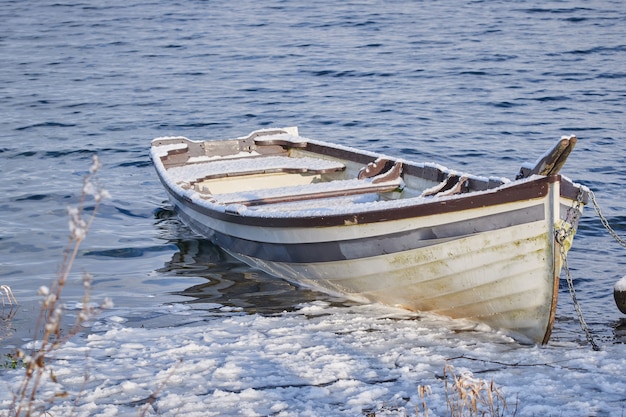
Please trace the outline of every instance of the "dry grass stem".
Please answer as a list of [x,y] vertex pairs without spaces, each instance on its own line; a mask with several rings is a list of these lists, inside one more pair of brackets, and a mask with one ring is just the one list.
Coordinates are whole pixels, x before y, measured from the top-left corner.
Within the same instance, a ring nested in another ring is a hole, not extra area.
[[[431,394],[431,387],[429,386],[424,386],[420,385],[419,387],[418,385],[418,394],[420,398],[421,402],[421,409],[422,409],[424,413],[424,417],[428,417],[428,409],[426,399],[427,396]],[[416,417],[420,416],[419,406],[420,405],[416,406]]]
[[157,400],[158,396],[165,387],[169,381],[169,380],[174,374],[177,369],[183,362],[183,358],[179,358],[177,362],[167,375],[165,379],[158,387],[155,392],[152,393],[146,400],[145,404],[145,408],[139,413],[140,417],[144,417],[149,410],[153,407],[153,403]]
[[[459,372],[451,365],[444,366],[444,381],[446,396],[448,415],[452,417],[482,417],[486,416],[493,417],[504,417],[508,412],[508,408],[506,400],[500,389],[496,385],[493,381],[487,381],[475,378],[470,372]],[[512,415],[516,415],[516,409]]]
[[[77,207],[68,207],[70,234],[61,265],[55,279],[50,288],[46,286],[41,286],[38,293],[43,297],[42,307],[35,327],[35,336],[43,332],[42,337],[30,354],[20,351],[19,354],[25,366],[25,376],[18,390],[14,394],[14,399],[8,415],[13,416],[31,416],[35,411],[47,414],[43,411],[37,409],[36,400],[39,388],[44,377],[48,376],[51,381],[57,382],[54,373],[46,363],[55,351],[80,330],[82,324],[102,309],[112,306],[111,300],[107,299],[97,307],[90,303],[89,291],[92,279],[89,274],[83,274],[83,284],[86,291],[82,301],[82,307],[71,330],[63,335],[61,324],[65,306],[61,303],[61,295],[71,273],[80,246],[92,224],[101,201],[109,196],[108,192],[97,185],[94,181],[94,176],[101,165],[98,157],[94,156],[89,172],[84,176],[81,196]],[[94,205],[90,215],[85,219],[85,203],[90,196],[94,199]],[[68,394],[64,391],[56,394],[54,398],[63,397]]]
[[[10,306],[18,305],[17,299],[15,297],[11,289],[8,285],[1,285],[0,288],[0,300],[1,298],[3,309],[7,304]],[[5,304],[5,300],[6,298],[6,302]]]
[[[11,289],[8,285],[0,285],[0,298],[2,302],[2,312],[0,315],[0,340],[7,336],[12,334],[11,325],[12,320],[15,315],[18,311],[16,307],[18,303]],[[7,313],[5,315],[5,309],[8,305],[9,308]],[[11,355],[7,356],[10,358]]]

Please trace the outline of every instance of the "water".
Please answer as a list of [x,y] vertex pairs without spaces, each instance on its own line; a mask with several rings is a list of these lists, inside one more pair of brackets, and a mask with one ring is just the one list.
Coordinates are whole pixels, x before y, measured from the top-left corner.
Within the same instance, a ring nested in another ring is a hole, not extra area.
[[[305,136],[444,165],[482,175],[514,177],[523,161],[533,160],[562,135],[574,133],[580,140],[562,173],[592,188],[610,222],[622,236],[626,233],[623,139],[626,95],[626,5],[621,0],[559,2],[407,1],[191,1],[169,2],[158,0],[134,3],[116,0],[105,2],[4,1],[1,10],[0,63],[0,284],[10,285],[21,305],[1,340],[5,351],[30,339],[38,307],[37,288],[50,283],[59,267],[68,234],[66,207],[78,203],[82,178],[96,153],[104,163],[98,182],[114,196],[103,204],[78,259],[72,282],[77,283],[83,270],[94,275],[93,299],[112,298],[119,309],[134,311],[133,320],[144,327],[174,325],[179,318],[154,313],[164,303],[188,303],[200,314],[224,313],[224,306],[251,313],[268,314],[290,309],[304,301],[320,299],[348,308],[352,304],[275,280],[232,259],[185,228],[173,214],[148,158],[149,141],[156,136],[184,135],[193,139],[236,137],[262,127],[298,125]],[[568,260],[587,322],[601,344],[624,343],[624,320],[612,300],[612,286],[626,271],[623,248],[608,237],[592,209],[588,209]],[[585,343],[566,286],[562,286],[553,341]],[[80,285],[68,286],[64,299],[70,308],[83,297]]]

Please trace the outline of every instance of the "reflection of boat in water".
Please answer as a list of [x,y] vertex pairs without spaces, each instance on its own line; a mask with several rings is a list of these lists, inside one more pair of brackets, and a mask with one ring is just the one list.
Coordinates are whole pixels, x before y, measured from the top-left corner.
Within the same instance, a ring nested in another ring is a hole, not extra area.
[[281,280],[277,280],[261,271],[252,268],[227,254],[208,240],[202,239],[187,238],[171,242],[179,248],[178,252],[174,253],[171,260],[157,272],[172,274],[178,276],[201,277],[207,279],[205,283],[195,285],[173,294],[191,298],[185,304],[195,304],[200,308],[204,308],[200,304],[208,305],[207,309],[233,308],[248,313],[274,314],[297,309],[299,304],[322,299],[333,304],[338,303],[348,305],[353,303],[322,294]]
[[623,318],[614,324],[614,338],[616,343],[626,343],[626,318]]

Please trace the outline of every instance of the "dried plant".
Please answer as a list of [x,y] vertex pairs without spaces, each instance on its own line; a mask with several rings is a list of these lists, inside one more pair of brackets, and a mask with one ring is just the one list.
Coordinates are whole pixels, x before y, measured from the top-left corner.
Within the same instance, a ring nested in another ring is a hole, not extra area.
[[[12,334],[11,329],[11,322],[13,318],[17,312],[17,307],[18,303],[11,289],[8,285],[0,285],[0,298],[2,302],[2,311],[0,314],[0,341],[6,336]],[[4,312],[8,305],[8,312]]]
[[[470,371],[459,372],[452,365],[446,364],[443,370],[443,376],[447,410],[446,417],[503,417],[508,415],[508,406],[504,395],[494,382],[475,378]],[[420,417],[420,408],[423,412],[424,417],[428,417],[428,409],[426,397],[431,394],[431,387],[419,385],[418,389],[419,403],[416,407],[416,417]],[[517,403],[515,409],[511,415],[515,417],[517,410]]]
[[[41,340],[36,342],[36,346],[30,354],[22,351],[17,352],[25,365],[25,376],[18,390],[14,394],[13,403],[9,411],[9,416],[30,416],[35,410],[37,393],[43,379],[47,375],[55,383],[56,379],[52,370],[46,363],[55,351],[80,330],[82,324],[103,308],[108,308],[112,306],[111,300],[106,298],[100,306],[90,303],[90,289],[92,278],[87,272],[83,276],[84,296],[82,302],[82,307],[70,331],[62,334],[61,322],[64,311],[64,306],[61,301],[61,294],[67,282],[78,253],[79,248],[92,224],[99,206],[103,199],[110,197],[108,192],[96,184],[94,176],[101,166],[98,156],[94,156],[89,172],[84,176],[81,196],[77,207],[68,207],[70,234],[61,266],[50,288],[43,286],[39,288],[39,293],[43,298],[43,302],[35,328],[35,335],[43,333]],[[89,216],[85,219],[85,205],[88,198],[94,198],[94,207]],[[66,396],[65,392],[54,395],[55,397]]]
[[[476,416],[503,417],[508,414],[508,409],[506,399],[500,390],[493,381],[487,381],[475,378],[470,372],[457,372],[455,368],[451,365],[444,366],[444,380],[448,415],[452,417],[458,417],[465,416],[472,417]],[[517,413],[515,409],[513,416]]]
[[[4,310],[5,305],[7,304],[11,307],[15,305],[19,305],[11,289],[8,285],[0,285],[0,298],[2,302],[2,306]],[[5,301],[5,297],[6,299],[6,304]]]
[[[420,385],[419,387],[418,385],[418,394],[420,398],[421,402],[421,407],[424,413],[424,417],[428,417],[428,409],[426,401],[426,397],[431,394],[431,387],[429,386],[424,386]],[[416,417],[420,416],[419,406],[420,405],[416,406]]]

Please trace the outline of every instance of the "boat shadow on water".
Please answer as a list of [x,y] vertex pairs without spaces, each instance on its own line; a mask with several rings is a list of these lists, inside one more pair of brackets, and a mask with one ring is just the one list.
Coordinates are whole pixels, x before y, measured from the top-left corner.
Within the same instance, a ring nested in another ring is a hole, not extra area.
[[264,272],[251,267],[229,255],[205,238],[197,236],[187,226],[180,222],[171,208],[161,208],[155,214],[157,221],[156,227],[161,230],[161,237],[166,238],[168,246],[174,244],[178,249],[167,263],[156,272],[180,278],[202,278],[207,281],[171,294],[190,298],[183,303],[196,309],[207,310],[213,312],[238,311],[248,314],[256,314],[271,315],[295,311],[301,308],[302,303],[321,301],[331,306],[352,306],[358,304],[347,299],[308,289],[271,276]]

